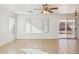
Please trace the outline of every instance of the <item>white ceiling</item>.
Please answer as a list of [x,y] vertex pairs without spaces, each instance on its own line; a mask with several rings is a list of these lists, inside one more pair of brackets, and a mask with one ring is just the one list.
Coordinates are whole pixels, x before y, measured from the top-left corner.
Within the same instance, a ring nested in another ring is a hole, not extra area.
[[[30,11],[32,11],[32,13],[36,13],[40,13],[42,11],[40,10],[34,10],[37,9],[41,9],[42,8],[42,4],[2,4],[1,3],[0,8],[2,8],[9,11],[19,14],[24,14],[31,13]],[[65,14],[70,13],[74,13],[75,8],[76,9],[79,10],[79,4],[48,4],[50,8],[51,7],[58,7],[58,10],[55,10],[54,13],[58,13],[59,14],[64,13],[62,14],[67,13]]]

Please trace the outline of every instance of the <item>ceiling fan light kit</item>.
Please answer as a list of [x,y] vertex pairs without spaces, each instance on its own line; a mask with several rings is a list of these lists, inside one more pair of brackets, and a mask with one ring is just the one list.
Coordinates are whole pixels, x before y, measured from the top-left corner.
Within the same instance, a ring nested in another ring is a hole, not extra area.
[[45,11],[40,12],[44,14],[49,14],[51,12]]

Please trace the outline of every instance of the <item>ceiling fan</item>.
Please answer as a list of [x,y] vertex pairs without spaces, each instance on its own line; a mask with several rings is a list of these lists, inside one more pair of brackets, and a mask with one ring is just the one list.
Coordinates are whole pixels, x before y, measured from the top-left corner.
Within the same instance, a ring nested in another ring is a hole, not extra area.
[[74,15],[77,16],[79,15],[79,14],[78,10],[75,10]]
[[57,10],[59,8],[55,7],[49,8],[48,4],[43,4],[42,7],[42,9],[34,9],[37,10],[41,10],[41,13],[48,14],[49,13],[53,13],[53,10]]

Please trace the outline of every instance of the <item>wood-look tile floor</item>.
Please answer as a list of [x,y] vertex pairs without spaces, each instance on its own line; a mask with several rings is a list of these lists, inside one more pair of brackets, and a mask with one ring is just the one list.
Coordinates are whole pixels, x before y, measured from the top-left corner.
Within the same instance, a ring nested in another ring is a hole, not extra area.
[[71,39],[58,39],[60,40],[56,39],[19,39],[21,40],[16,40],[5,45],[1,47],[0,48],[0,54],[24,54],[26,53],[21,50],[24,49],[31,49],[29,48],[34,49],[40,49],[38,50],[43,51],[49,54],[74,54],[72,53],[78,54],[79,52],[79,40]]

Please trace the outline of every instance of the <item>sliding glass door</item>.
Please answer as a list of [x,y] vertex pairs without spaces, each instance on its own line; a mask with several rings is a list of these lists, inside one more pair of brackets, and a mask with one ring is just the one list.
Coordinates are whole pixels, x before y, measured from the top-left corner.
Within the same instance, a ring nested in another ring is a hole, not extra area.
[[75,37],[75,19],[67,19],[65,20],[60,20],[59,23],[59,38],[68,39],[75,39],[76,35]]

